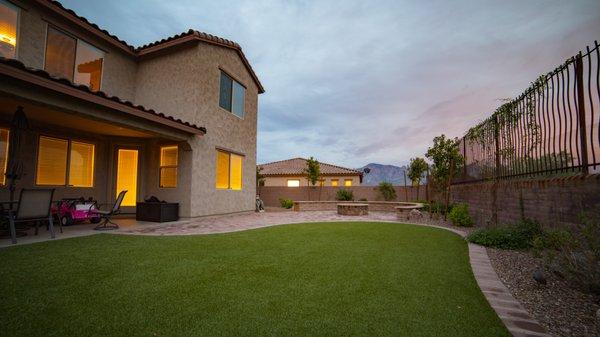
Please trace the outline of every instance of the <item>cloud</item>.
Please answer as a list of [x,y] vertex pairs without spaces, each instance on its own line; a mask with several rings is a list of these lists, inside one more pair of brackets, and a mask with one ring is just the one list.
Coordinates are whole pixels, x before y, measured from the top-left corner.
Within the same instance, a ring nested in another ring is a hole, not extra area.
[[500,103],[497,99],[516,96],[539,75],[548,71],[598,38],[600,27],[600,2],[551,0],[509,1],[348,1],[305,0],[289,1],[265,0],[216,2],[191,0],[167,1],[118,0],[92,1],[62,0],[65,5],[131,43],[140,45],[193,28],[234,40],[241,44],[267,91],[259,100],[258,159],[264,162],[299,156],[313,156],[322,161],[358,168],[369,162],[404,164],[411,157],[423,155],[434,136],[444,133],[452,137],[461,135],[470,127],[490,114]]

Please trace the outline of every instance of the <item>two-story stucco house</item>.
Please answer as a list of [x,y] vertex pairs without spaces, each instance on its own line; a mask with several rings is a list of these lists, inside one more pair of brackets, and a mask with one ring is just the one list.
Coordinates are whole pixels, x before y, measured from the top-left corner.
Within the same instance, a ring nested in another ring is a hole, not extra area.
[[191,217],[254,210],[256,192],[255,181],[258,96],[264,90],[238,43],[193,30],[149,44],[135,48],[54,1],[40,0],[0,0],[0,171],[0,198],[8,199],[5,174],[11,139],[10,126],[17,109],[24,112],[29,125],[20,140],[19,155],[23,163],[22,176],[16,188],[56,187],[55,197],[93,197],[101,202],[112,203],[120,190],[129,190],[122,205],[125,211],[134,211],[136,202],[152,195],[167,201],[180,203],[180,216]]

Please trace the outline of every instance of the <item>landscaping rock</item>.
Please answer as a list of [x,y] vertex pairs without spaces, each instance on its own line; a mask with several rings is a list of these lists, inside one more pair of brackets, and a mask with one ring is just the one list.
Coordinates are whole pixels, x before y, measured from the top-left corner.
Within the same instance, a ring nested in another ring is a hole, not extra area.
[[418,219],[422,219],[423,217],[423,215],[419,210],[415,209],[414,209],[409,212],[409,219],[413,220]]
[[591,294],[585,293],[567,283],[566,279],[559,277],[553,272],[544,274],[547,285],[541,288],[532,276],[543,262],[528,252],[493,249],[487,248],[488,253],[491,263],[499,277],[513,295],[527,310],[533,316],[547,329],[552,336],[561,337],[595,337],[600,336],[600,298]]

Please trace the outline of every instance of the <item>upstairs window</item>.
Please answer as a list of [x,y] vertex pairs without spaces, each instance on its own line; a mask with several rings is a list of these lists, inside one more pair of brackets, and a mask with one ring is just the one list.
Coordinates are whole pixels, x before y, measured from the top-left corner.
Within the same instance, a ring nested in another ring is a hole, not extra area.
[[17,37],[17,33],[19,10],[17,7],[6,1],[0,0],[0,56],[7,58],[16,58]]
[[221,71],[220,86],[220,94],[219,103],[220,107],[229,111],[240,118],[244,118],[245,92],[245,87],[241,84],[233,79],[228,75],[225,72]]
[[91,45],[49,26],[48,29],[45,59],[45,70],[50,74],[54,76],[65,78],[75,83],[88,86],[91,90],[96,91],[100,90],[104,53]]
[[216,189],[223,189],[242,190],[242,156],[220,150],[217,150],[216,167]]
[[159,186],[162,188],[176,188],[177,186],[178,153],[178,146],[165,146],[160,148],[160,179]]

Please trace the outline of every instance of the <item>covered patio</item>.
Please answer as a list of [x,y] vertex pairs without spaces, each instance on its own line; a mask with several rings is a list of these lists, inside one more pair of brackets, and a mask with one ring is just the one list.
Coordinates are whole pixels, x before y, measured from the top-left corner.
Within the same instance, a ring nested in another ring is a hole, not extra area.
[[191,142],[206,132],[204,128],[172,118],[101,92],[95,92],[86,87],[75,85],[68,81],[51,77],[47,73],[26,68],[17,61],[3,59],[0,63],[0,132],[0,201],[8,201],[10,197],[9,180],[4,177],[11,155],[8,151],[11,140],[11,123],[17,110],[21,110],[27,118],[19,140],[19,158],[22,162],[22,171],[15,183],[16,191],[25,188],[55,188],[54,199],[71,198],[91,198],[102,204],[111,204],[122,189],[128,191],[123,202],[123,213],[134,213],[136,203],[151,195],[163,200],[180,203],[180,213],[184,215],[189,212],[191,157]]

